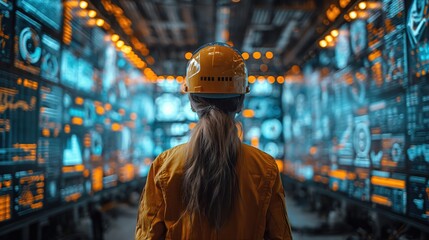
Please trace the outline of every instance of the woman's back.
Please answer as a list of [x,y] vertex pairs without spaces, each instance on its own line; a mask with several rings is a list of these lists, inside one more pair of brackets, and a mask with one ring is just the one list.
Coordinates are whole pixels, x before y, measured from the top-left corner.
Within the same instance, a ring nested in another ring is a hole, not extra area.
[[236,164],[236,170],[238,181],[238,191],[235,203],[229,216],[220,229],[211,227],[206,217],[195,215],[191,220],[191,215],[186,213],[186,207],[182,201],[182,185],[187,145],[183,144],[161,154],[153,163],[146,187],[146,191],[151,193],[142,195],[136,232],[136,239],[194,239],[291,239],[290,229],[285,208],[284,193],[275,161],[271,156],[253,147],[243,144],[241,146],[241,152]]

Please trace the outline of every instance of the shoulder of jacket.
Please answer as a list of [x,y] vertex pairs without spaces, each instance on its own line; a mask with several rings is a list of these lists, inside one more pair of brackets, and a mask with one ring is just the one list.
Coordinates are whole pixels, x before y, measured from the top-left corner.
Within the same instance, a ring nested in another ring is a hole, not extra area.
[[158,155],[154,161],[153,160],[152,167],[154,168],[155,174],[156,176],[165,175],[166,173],[166,169],[171,162],[174,161],[178,154],[181,154],[182,151],[185,146],[185,144],[181,144],[181,145],[176,146],[165,151]]
[[257,161],[258,161],[262,164],[267,167],[267,170],[272,171],[278,171],[278,168],[274,158],[272,156],[265,152],[257,148],[243,143],[243,150],[245,153],[243,154],[247,154],[249,155]]

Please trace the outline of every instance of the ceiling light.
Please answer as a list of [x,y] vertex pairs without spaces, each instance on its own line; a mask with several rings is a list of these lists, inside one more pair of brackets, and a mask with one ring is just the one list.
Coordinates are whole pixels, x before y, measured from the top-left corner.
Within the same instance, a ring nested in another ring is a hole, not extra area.
[[81,1],[79,5],[81,7],[79,8],[86,9],[88,6],[88,2],[84,1]]
[[120,40],[118,41],[117,41],[116,45],[119,49],[120,48],[124,45],[124,42],[121,40]]
[[104,25],[104,20],[102,19],[97,19],[96,21],[96,25],[100,27]]
[[88,15],[89,17],[94,18],[97,14],[95,10],[89,10]]
[[271,51],[267,51],[265,54],[265,57],[268,59],[272,59],[274,55],[273,54]]
[[261,57],[261,53],[259,52],[254,52],[252,55],[254,59],[260,59]]
[[331,31],[331,35],[334,37],[337,37],[339,34],[338,30],[335,29]]
[[333,41],[333,37],[331,35],[327,35],[325,38],[326,41],[328,42],[332,42]]
[[358,7],[362,10],[366,9],[367,5],[366,2],[362,1],[364,2],[360,2],[358,5]]
[[186,52],[185,55],[185,59],[190,60],[192,58],[193,54],[190,52]]
[[245,52],[244,51],[241,55],[245,61],[246,60],[249,59],[250,55],[249,57],[249,53]]
[[320,40],[319,43],[320,47],[325,48],[327,45],[327,41],[325,40]]
[[352,11],[349,13],[349,17],[352,19],[356,19],[357,17],[357,12],[356,11]]
[[111,40],[114,42],[118,41],[120,37],[118,36],[120,35],[114,34],[111,36]]

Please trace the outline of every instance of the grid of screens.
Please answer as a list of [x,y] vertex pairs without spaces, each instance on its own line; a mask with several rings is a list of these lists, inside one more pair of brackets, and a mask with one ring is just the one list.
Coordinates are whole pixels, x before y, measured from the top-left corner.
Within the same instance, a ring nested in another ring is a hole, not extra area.
[[426,23],[429,17],[427,1],[394,1],[385,0],[373,2],[366,10],[361,11],[357,19],[343,24],[338,29],[339,34],[331,46],[320,50],[317,57],[308,61],[303,68],[300,81],[284,83],[282,100],[284,115],[286,150],[286,174],[296,179],[338,192],[345,196],[427,223],[429,219],[428,191],[429,163],[428,86],[428,27]]
[[[130,64],[110,40],[110,35],[101,28],[89,24],[78,6],[63,8],[68,1],[53,0],[48,2],[37,0],[0,1],[0,227],[30,215],[46,211],[62,204],[73,203],[125,184],[144,178],[154,157],[154,145],[152,141],[152,125],[154,121],[154,103],[152,95],[152,85],[145,83],[142,73]],[[70,41],[62,41],[63,20],[72,30]],[[62,10],[68,17],[66,22]]]

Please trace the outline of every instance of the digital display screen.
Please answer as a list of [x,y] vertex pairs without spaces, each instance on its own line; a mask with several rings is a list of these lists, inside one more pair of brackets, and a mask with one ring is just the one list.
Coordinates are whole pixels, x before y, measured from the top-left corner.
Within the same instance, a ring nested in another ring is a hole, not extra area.
[[15,182],[20,184],[15,186],[14,191],[14,208],[16,212],[19,216],[25,215],[39,210],[43,208],[44,204],[44,200],[45,178],[44,174],[40,171],[34,171],[30,170],[28,171],[20,171],[15,173]]
[[429,181],[427,177],[413,176],[409,176],[408,197],[409,198],[408,205],[409,216],[428,222],[429,218]]
[[[368,3],[367,8],[358,12],[356,19],[345,19],[349,22],[338,26],[338,34],[332,43],[316,52],[314,58],[307,61],[301,66],[303,70],[302,81],[285,81],[281,100],[283,131],[285,143],[285,173],[295,179],[333,191],[404,216],[410,216],[419,220],[428,221],[429,123],[429,85],[427,81],[429,68],[428,53],[428,36],[429,2],[417,0],[405,1],[380,0]],[[261,122],[244,130],[251,136],[262,136]]]
[[332,191],[337,192],[347,193],[349,184],[348,175],[351,173],[345,168],[339,168],[337,169],[332,169],[329,174],[329,187]]
[[59,82],[60,62],[60,43],[56,40],[45,34],[46,35],[42,35],[42,48],[41,71],[41,76],[44,78],[53,82]]
[[86,191],[85,190],[84,181],[83,177],[63,177],[61,180],[61,184],[60,195],[62,200],[66,202],[73,202],[78,200],[83,197]]
[[379,205],[389,209],[397,213],[404,214],[406,213],[407,194],[406,191],[406,175],[404,174],[394,173],[381,171],[377,171],[373,170],[371,178],[372,191],[371,196],[371,202]]
[[5,2],[1,1],[0,4],[0,62],[10,63],[8,62],[10,62],[13,38],[12,32],[13,30],[12,19],[12,2]]
[[77,57],[68,49],[64,49],[62,53],[61,72],[61,83],[66,86],[70,88],[75,89],[87,93],[91,93],[91,91],[95,91],[94,70],[88,61]]
[[12,213],[13,201],[12,197],[13,191],[13,181],[12,174],[8,173],[4,174],[0,174],[0,224],[9,220],[12,218]]
[[347,66],[350,60],[351,55],[350,38],[350,31],[348,27],[348,25],[343,25],[339,30],[339,34],[337,39],[337,43],[335,47],[335,61],[337,68],[341,69]]
[[403,0],[384,0],[382,9],[385,17],[384,22],[385,27],[383,56],[385,64],[384,71],[384,80],[382,86],[381,86],[384,91],[394,89],[407,83],[408,75],[406,65],[407,61],[406,56],[405,21],[405,16],[404,14],[405,8]]
[[31,14],[51,27],[59,31],[61,26],[62,8],[62,0],[49,0],[49,4],[44,0],[18,0],[18,6],[21,7],[25,11]]
[[38,122],[37,109],[38,96],[37,93],[39,86],[38,82],[28,79],[19,78],[14,75],[10,75],[4,72],[0,72],[0,121],[0,140],[1,144],[0,153],[0,164],[29,163],[36,163],[37,137],[38,128],[36,123]]
[[29,17],[20,12],[16,12],[16,23],[15,30],[16,34],[15,39],[15,67],[22,69],[35,75],[40,75],[40,68],[42,60],[42,36],[41,25]]
[[370,126],[372,136],[371,137],[371,160],[374,168],[378,168],[396,170],[405,169],[405,109],[405,99],[403,94],[396,94],[392,96],[379,101],[374,100],[369,106]]
[[370,188],[371,190],[370,181],[370,173],[369,169],[363,168],[355,168],[353,172],[348,174],[347,178],[349,179],[348,184],[349,184],[348,188],[349,196],[350,196],[355,199],[366,202],[370,201]]
[[428,8],[429,4],[427,1],[419,0],[411,0],[408,9],[406,23],[406,29],[409,45],[409,60],[410,68],[411,82],[414,83],[427,79],[427,74],[429,70],[429,57],[428,59],[429,51],[429,27],[427,23],[429,16],[429,10]]
[[46,187],[46,199],[49,201],[57,200],[59,196],[59,186],[58,179],[60,175],[61,161],[63,152],[62,147],[62,140],[61,135],[62,127],[62,89],[59,87],[51,85],[46,83],[41,85],[40,90],[40,102],[39,125],[39,130],[40,132],[38,142],[38,147],[37,151],[38,155],[38,165],[45,167]]

